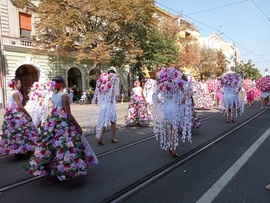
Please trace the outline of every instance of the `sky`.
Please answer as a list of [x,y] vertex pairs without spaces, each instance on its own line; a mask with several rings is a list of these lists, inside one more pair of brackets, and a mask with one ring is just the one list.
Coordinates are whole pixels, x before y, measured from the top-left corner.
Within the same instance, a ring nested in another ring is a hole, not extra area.
[[265,68],[270,69],[270,0],[156,0],[155,3],[158,7],[173,15],[181,15],[188,21],[194,24],[199,32],[201,37],[206,37],[214,32],[220,35],[223,40],[227,42],[234,42],[239,50],[242,56],[244,63],[251,59],[255,68],[258,68],[263,76]]

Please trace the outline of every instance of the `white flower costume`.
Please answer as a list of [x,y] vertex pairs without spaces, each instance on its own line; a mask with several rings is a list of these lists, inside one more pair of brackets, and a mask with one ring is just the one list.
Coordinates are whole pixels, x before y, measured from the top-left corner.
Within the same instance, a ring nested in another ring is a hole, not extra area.
[[[37,82],[35,82],[31,87],[31,89],[29,93],[29,100],[25,106],[25,108],[30,115],[35,125],[38,126],[43,123],[46,119],[49,111],[51,95],[51,87],[50,83],[44,84]],[[38,100],[42,99],[43,101],[41,102]]]
[[159,71],[157,75],[157,84],[153,96],[153,110],[154,132],[156,139],[160,141],[161,148],[165,150],[173,148],[175,150],[178,145],[179,138],[178,137],[178,132],[181,131],[182,133],[182,137],[181,139],[184,143],[187,138],[191,143],[191,131],[192,123],[191,104],[191,100],[188,96],[184,94],[186,86],[186,81],[182,79],[183,74],[172,66],[166,69],[164,68]]
[[[119,90],[119,78],[116,74],[112,73],[108,74],[107,73],[103,73],[103,75],[102,73],[97,81],[96,86],[96,87],[90,108],[89,112],[87,128],[88,132],[93,133],[96,129],[96,138],[99,138],[103,127],[107,127],[110,123],[111,122],[116,122],[116,102]],[[98,104],[98,109],[96,105],[96,104]]]
[[[225,75],[224,75],[219,82],[219,87],[218,87],[220,92],[223,93],[223,96],[221,100],[221,111],[228,115],[230,111],[228,110],[235,108],[240,110],[240,114],[244,113],[244,103],[242,99],[241,99],[239,95],[241,94],[241,76],[237,74],[229,73]],[[234,113],[232,110],[231,112],[231,116],[236,117],[237,117],[237,111],[236,109],[235,114],[234,116],[233,113]]]
[[152,98],[154,91],[156,83],[156,81],[152,79],[148,79],[144,86],[144,88],[143,93],[146,100],[147,105],[147,109],[149,117],[152,117],[152,111],[151,111],[153,104],[153,100]]

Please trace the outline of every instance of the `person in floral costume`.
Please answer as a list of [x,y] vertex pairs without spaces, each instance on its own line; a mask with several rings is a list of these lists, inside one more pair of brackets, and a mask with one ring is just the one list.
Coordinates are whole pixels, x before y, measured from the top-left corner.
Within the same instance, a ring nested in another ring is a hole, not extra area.
[[182,135],[181,141],[182,139],[183,143],[186,139],[191,142],[191,131],[193,123],[192,120],[192,107],[190,95],[187,92],[189,87],[187,85],[187,78],[182,76],[184,75],[174,67],[161,68],[157,74],[157,82],[153,96],[153,113],[154,133],[157,139],[160,143],[160,147],[165,150],[169,150],[170,155],[174,157],[178,157],[179,156],[176,152],[179,140],[178,134],[181,133]]
[[221,102],[221,111],[222,113],[223,111],[226,116],[226,122],[229,123],[230,121],[235,124],[235,119],[237,116],[237,109],[239,109],[241,115],[244,111],[244,103],[242,99],[240,98],[239,94],[241,90],[241,76],[238,74],[231,73],[227,73],[220,79],[218,88],[221,93],[223,93],[223,96]]
[[47,117],[50,105],[51,94],[51,90],[50,83],[44,84],[46,83],[36,82],[31,86],[31,88],[28,94],[29,96],[29,101],[26,103],[25,108],[29,113],[31,116],[34,123],[37,127],[39,127],[43,124]]
[[132,90],[133,93],[131,97],[130,104],[128,108],[128,113],[126,116],[125,122],[128,124],[136,123],[137,125],[141,127],[142,125],[142,123],[148,123],[150,122],[150,118],[148,114],[145,96],[144,96],[142,88],[140,87],[140,83],[139,81],[135,81],[134,83],[134,87]]
[[191,127],[192,129],[196,128],[200,128],[201,124],[200,118],[199,118],[195,109],[195,104],[193,94],[194,96],[194,90],[198,91],[196,90],[198,89],[197,84],[193,76],[187,76],[187,80],[188,80],[186,87],[186,95],[190,98],[191,102],[191,115],[192,113]]
[[261,109],[268,109],[268,106],[267,105],[269,101],[270,84],[270,77],[268,76],[264,77],[263,77],[259,79],[258,80],[256,83],[256,87],[261,91],[260,95],[261,101]]
[[209,92],[207,83],[203,80],[199,83],[199,96],[195,105],[195,108],[206,109],[204,108],[210,107],[214,105],[214,102],[211,97]]
[[[111,123],[111,143],[117,143],[120,141],[115,137],[116,131],[116,101],[118,96],[119,88],[119,77],[115,73],[115,71],[111,70],[107,73],[104,73],[100,75],[96,83],[96,86],[94,96],[92,100],[92,104],[90,106],[87,129],[89,133],[93,133],[96,126],[96,137],[98,140],[98,145],[103,145],[105,144],[102,139],[105,132],[106,127]],[[98,104],[98,108],[96,108],[96,104]]]
[[152,119],[153,103],[152,97],[154,90],[156,82],[156,81],[152,79],[148,79],[145,84],[144,86],[143,93],[146,100],[147,105],[147,109],[149,117]]
[[22,105],[23,97],[19,90],[20,90],[21,86],[21,81],[17,79],[13,79],[8,82],[8,86],[12,88],[9,97],[9,101],[5,109],[4,120],[2,126],[2,133],[1,137],[2,139],[0,143],[0,151],[2,155],[20,154],[24,154],[32,151],[36,145],[38,131],[32,120],[31,116],[29,114]]
[[51,86],[55,88],[55,91],[52,95],[53,108],[51,114],[47,119],[44,125],[40,127],[41,134],[37,142],[38,144],[35,148],[34,154],[30,159],[30,163],[25,166],[25,170],[29,173],[35,176],[55,175],[61,181],[68,180],[83,175],[87,175],[87,168],[90,166],[98,163],[96,156],[87,142],[85,137],[82,134],[82,129],[74,117],[71,112],[68,95],[64,90],[66,86],[66,84],[62,76],[55,76],[52,81]]

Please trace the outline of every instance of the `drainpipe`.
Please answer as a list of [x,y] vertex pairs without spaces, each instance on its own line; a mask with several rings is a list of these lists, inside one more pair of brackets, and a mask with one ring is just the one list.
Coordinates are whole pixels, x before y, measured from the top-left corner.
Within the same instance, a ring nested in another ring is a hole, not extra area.
[[1,28],[0,33],[0,109],[3,108],[5,108],[5,103],[6,99],[5,97],[6,95],[4,94],[5,90],[5,79],[6,81],[5,74],[5,66],[3,52],[4,48],[3,50],[3,45],[2,28],[2,24],[1,15],[0,17],[0,30]]

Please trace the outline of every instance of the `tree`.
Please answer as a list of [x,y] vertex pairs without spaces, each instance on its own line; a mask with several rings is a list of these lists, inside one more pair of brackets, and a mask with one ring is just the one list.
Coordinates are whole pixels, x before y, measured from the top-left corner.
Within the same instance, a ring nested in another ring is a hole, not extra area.
[[225,55],[224,55],[220,49],[219,51],[211,49],[204,47],[200,49],[200,56],[199,61],[196,65],[196,71],[197,75],[194,76],[201,79],[199,80],[205,79],[209,77],[213,78],[217,78],[221,76],[224,72],[226,72],[227,63]]
[[19,0],[12,0],[13,4],[22,8],[27,7],[38,15],[38,20],[36,25],[35,47],[39,49],[50,51],[54,50],[56,46],[59,46],[58,54],[65,56],[74,57],[79,62],[86,60],[91,60],[97,65],[106,64],[111,61],[112,56],[119,63],[134,62],[138,55],[142,54],[139,44],[146,38],[148,34],[155,26],[155,21],[153,17],[154,9],[153,4],[153,0],[128,0],[124,1],[116,0],[61,0],[40,0],[38,5],[34,6],[31,1]]
[[256,80],[257,80],[261,77],[263,76],[260,73],[259,69],[256,68],[255,69],[251,60],[249,60],[249,61],[245,63],[242,61],[241,63],[237,63],[236,65],[237,66],[233,68],[235,69],[234,71],[242,76],[243,79],[250,78]]
[[220,50],[216,52],[216,60],[217,64],[215,65],[217,65],[214,73],[215,75],[215,77],[221,77],[227,70],[227,65],[228,61],[226,60],[226,56],[223,54],[221,50]]

